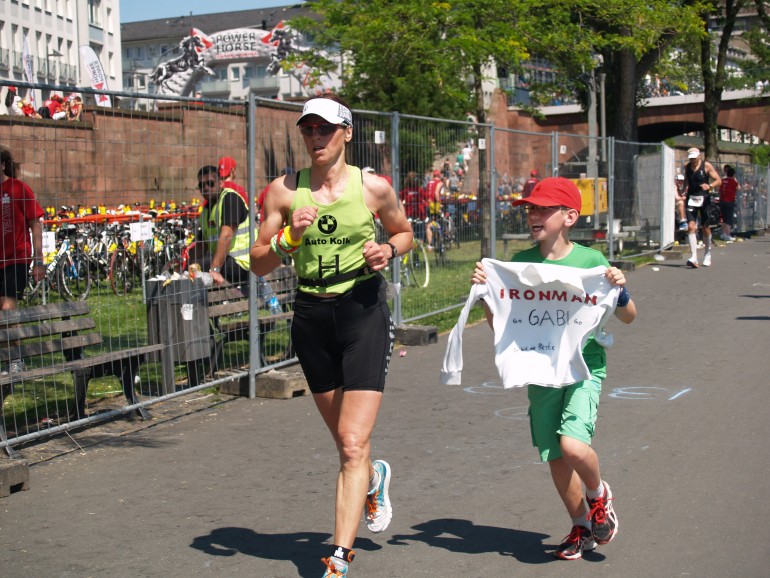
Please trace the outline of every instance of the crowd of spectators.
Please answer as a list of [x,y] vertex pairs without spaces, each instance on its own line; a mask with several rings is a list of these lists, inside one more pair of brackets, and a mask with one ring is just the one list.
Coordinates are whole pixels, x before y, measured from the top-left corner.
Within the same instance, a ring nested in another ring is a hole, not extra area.
[[52,94],[37,110],[30,99],[20,97],[16,88],[12,86],[7,89],[5,100],[5,105],[9,115],[43,119],[74,121],[81,121],[84,107],[81,96],[74,93],[66,98],[58,94]]

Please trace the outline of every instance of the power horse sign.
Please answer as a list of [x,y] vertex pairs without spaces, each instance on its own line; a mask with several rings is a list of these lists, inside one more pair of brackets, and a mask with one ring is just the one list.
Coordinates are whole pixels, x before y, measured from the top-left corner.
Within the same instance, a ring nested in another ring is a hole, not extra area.
[[[284,61],[290,54],[308,49],[298,45],[298,34],[282,22],[270,31],[248,28],[229,29],[208,35],[197,29],[193,28],[190,35],[181,40],[179,46],[181,54],[158,64],[151,76],[151,80],[156,87],[157,94],[185,96],[190,94],[196,84],[206,75],[214,75],[212,67],[219,64],[225,64],[267,58],[271,59],[266,69],[269,74],[276,75],[283,67]],[[287,72],[299,80],[301,85],[307,90],[315,87],[315,82],[311,77],[309,68],[303,64],[299,66],[288,67]]]

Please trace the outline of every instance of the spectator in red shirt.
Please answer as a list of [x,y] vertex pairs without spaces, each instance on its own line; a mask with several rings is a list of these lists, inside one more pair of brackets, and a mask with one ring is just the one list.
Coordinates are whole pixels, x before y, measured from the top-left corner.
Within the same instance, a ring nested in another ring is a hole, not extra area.
[[427,215],[427,203],[424,190],[420,185],[417,175],[414,171],[410,171],[407,175],[404,182],[404,188],[399,191],[399,197],[404,207],[405,213],[412,225],[414,236],[425,241],[425,223]]
[[720,209],[722,217],[721,232],[720,238],[724,241],[731,242],[735,240],[731,235],[731,230],[734,224],[735,206],[736,202],[737,192],[740,188],[740,185],[735,177],[735,170],[730,164],[724,166],[725,179],[724,177],[720,186]]
[[530,178],[526,182],[522,190],[521,198],[528,198],[535,186],[539,181],[539,174],[536,168],[530,171]]
[[21,99],[21,109],[23,116],[34,118],[42,118],[35,109],[32,103],[27,99]]
[[[16,309],[28,280],[29,269],[33,256],[35,260],[32,270],[33,279],[37,282],[42,280],[46,274],[42,253],[42,218],[45,213],[27,184],[16,178],[20,171],[19,164],[14,161],[11,151],[0,145],[0,201],[0,223],[2,223],[2,245],[0,249],[0,309],[7,310]],[[25,370],[24,363],[20,358],[11,359],[8,371],[18,373]],[[5,342],[4,346],[13,347],[12,343]]]
[[50,114],[50,118],[56,120],[62,119],[66,117],[66,113],[63,108],[63,100],[61,96],[56,94],[52,94],[49,100],[45,101],[44,105],[48,108]]

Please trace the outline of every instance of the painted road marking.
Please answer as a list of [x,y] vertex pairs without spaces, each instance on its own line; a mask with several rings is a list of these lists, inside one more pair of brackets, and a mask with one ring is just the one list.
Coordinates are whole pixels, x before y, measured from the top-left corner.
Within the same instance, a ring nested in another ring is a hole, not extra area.
[[[636,387],[623,387],[613,389],[609,396],[616,399],[631,399],[636,400],[643,399],[647,400],[651,399],[655,399],[665,394],[657,392],[665,392],[666,396],[671,390],[663,387],[649,386],[638,386]],[[693,388],[685,388],[666,398],[668,401],[672,401],[691,391]]]

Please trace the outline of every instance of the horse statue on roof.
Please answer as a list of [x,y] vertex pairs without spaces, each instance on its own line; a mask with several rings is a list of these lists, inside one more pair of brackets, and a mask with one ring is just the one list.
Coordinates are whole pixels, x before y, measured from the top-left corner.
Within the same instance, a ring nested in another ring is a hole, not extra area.
[[182,39],[179,44],[180,55],[168,61],[159,63],[150,76],[150,81],[158,87],[158,92],[164,91],[175,92],[168,84],[171,79],[178,75],[188,72],[192,74],[199,71],[202,71],[210,75],[214,75],[213,71],[205,65],[205,61],[198,49],[204,49],[205,47],[201,39],[195,35],[191,35]]

